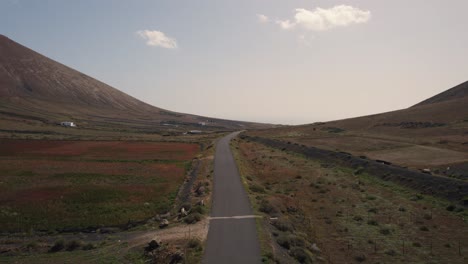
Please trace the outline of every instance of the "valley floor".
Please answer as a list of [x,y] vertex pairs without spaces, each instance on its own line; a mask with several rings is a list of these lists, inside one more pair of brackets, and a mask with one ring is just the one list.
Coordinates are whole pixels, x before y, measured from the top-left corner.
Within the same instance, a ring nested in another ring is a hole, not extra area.
[[[209,221],[207,217],[211,202],[210,193],[213,170],[213,150],[217,136],[192,138],[192,143],[178,142],[106,141],[19,140],[0,139],[0,218],[2,223],[0,231],[0,262],[15,263],[144,263],[151,261],[163,261],[180,256],[188,263],[198,263],[201,259]],[[151,240],[162,242],[157,249],[145,250]],[[161,228],[164,219],[170,221]],[[187,213],[182,214],[182,207]]]

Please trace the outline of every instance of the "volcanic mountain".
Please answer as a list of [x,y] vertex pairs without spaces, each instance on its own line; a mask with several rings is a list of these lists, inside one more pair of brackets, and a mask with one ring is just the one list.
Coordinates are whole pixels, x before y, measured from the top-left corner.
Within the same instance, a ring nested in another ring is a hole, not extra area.
[[[458,123],[468,121],[468,82],[463,83],[443,92],[421,102],[409,108],[380,114],[334,121],[333,123],[341,127],[354,130],[374,130],[384,126],[388,127],[393,126],[403,128],[425,128],[434,127],[438,124],[445,126],[454,125]],[[419,130],[420,132],[427,133],[427,130]]]
[[468,81],[408,108],[390,112],[348,119],[326,122],[318,122],[313,124],[291,127],[285,127],[253,132],[248,133],[256,136],[273,138],[335,151],[343,151],[359,156],[386,161],[408,167],[420,169],[430,168],[453,177],[460,177],[468,179]]
[[161,131],[199,129],[203,126],[203,130],[229,130],[252,127],[262,127],[263,125],[252,123],[224,120],[179,113],[158,108],[145,103],[95,79],[48,58],[28,48],[23,46],[0,34],[0,120],[3,130],[10,130],[18,132],[22,129],[33,129],[38,126],[44,127],[53,126],[62,121],[74,121],[82,128],[112,130],[131,130],[157,133]]
[[468,81],[467,81],[450,89],[423,101],[414,106],[418,106],[431,104],[449,101],[456,100],[460,101],[461,100],[467,100],[468,94]]

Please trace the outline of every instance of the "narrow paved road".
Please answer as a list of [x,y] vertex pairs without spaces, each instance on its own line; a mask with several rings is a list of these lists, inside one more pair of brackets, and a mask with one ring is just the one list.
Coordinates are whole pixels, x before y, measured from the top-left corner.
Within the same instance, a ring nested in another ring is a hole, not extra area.
[[208,264],[221,264],[240,263],[244,264],[257,263],[261,263],[261,256],[259,244],[256,231],[256,224],[247,194],[241,182],[237,167],[229,146],[230,140],[237,136],[238,132],[229,135],[221,139],[218,143],[216,148],[214,170],[214,186],[213,201],[210,225],[209,229],[205,254],[203,263]]

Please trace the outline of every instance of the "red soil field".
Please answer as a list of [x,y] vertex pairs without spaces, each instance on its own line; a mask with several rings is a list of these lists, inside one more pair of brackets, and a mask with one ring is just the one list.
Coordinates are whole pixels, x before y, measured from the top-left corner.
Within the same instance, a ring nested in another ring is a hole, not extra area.
[[200,148],[197,144],[159,142],[136,142],[114,141],[58,141],[36,140],[22,140],[0,139],[0,156],[29,156],[68,157],[79,156],[82,158],[101,158],[126,159],[136,160],[141,159],[183,160],[193,158],[195,154]]
[[82,161],[43,160],[39,159],[35,159],[31,160],[27,159],[9,159],[1,160],[0,158],[0,166],[2,173],[2,177],[15,176],[22,172],[29,172],[36,176],[48,176],[52,174],[71,173],[79,173],[84,174],[88,173],[112,175],[121,175],[136,174],[139,176],[156,176],[170,179],[175,176],[183,173],[184,169],[174,164],[160,163],[148,163],[142,164],[134,162],[104,162]]
[[8,140],[0,140],[0,223],[0,232],[18,232],[32,229],[47,230],[62,230],[66,229],[122,225],[131,220],[143,220],[167,211],[171,206],[179,187],[184,182],[187,166],[200,150],[198,144],[147,142],[87,141]]

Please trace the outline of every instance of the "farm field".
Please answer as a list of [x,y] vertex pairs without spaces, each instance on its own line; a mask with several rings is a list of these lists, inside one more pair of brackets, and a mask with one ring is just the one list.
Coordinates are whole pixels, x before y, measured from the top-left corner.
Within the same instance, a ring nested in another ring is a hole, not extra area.
[[0,142],[0,220],[2,233],[17,232],[46,231],[50,232],[95,229],[105,226],[124,226],[129,223],[145,220],[159,213],[164,213],[170,209],[180,186],[184,180],[187,169],[200,150],[199,144],[183,143],[155,142],[87,141],[10,140],[3,138]]
[[312,128],[308,127],[288,127],[274,130],[250,131],[248,135],[277,139],[334,151],[343,151],[348,152],[356,156],[364,156],[374,159],[385,160],[403,166],[409,167],[415,169],[423,169],[428,168],[434,170],[441,166],[446,168],[455,164],[468,162],[468,152],[466,141],[466,122],[464,122],[464,126],[450,129],[433,128],[415,129],[408,131],[401,129],[390,129],[375,131],[361,131],[344,129],[337,127],[332,127],[325,124],[314,125]]
[[231,144],[244,182],[249,191],[251,201],[256,212],[264,216],[258,223],[263,256],[265,261],[272,263],[276,260],[287,263],[295,260],[308,263],[319,260],[330,263],[465,263],[468,259],[468,217],[466,208],[461,205],[416,191],[349,168],[306,158],[304,156],[269,147],[249,140],[237,139]]

